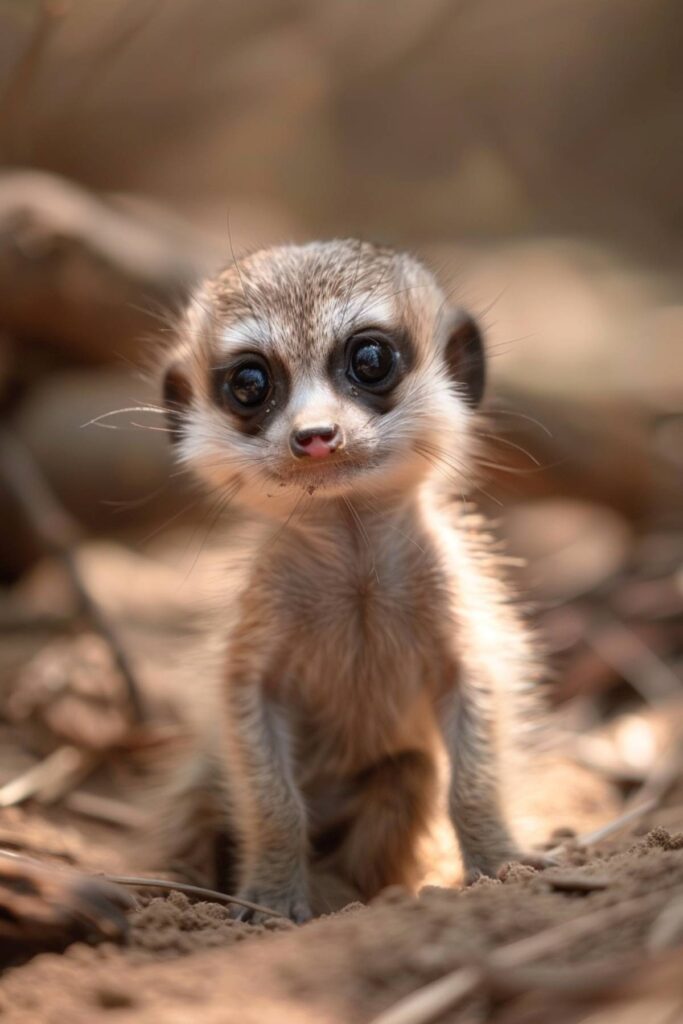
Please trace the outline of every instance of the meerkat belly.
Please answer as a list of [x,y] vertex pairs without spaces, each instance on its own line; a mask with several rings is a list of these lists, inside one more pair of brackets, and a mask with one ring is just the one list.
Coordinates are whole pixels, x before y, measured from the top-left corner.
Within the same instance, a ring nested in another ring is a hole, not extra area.
[[432,616],[426,607],[428,601],[417,602],[412,587],[402,585],[393,589],[374,579],[362,592],[348,584],[346,590],[339,580],[334,592],[321,590],[311,597],[316,611],[312,617],[300,609],[295,616],[295,624],[283,645],[282,660],[289,702],[296,711],[302,759],[336,766],[344,773],[358,771],[400,750],[423,746],[433,726],[433,700],[450,668],[446,663],[442,636],[434,631],[433,622],[444,622],[441,616]]

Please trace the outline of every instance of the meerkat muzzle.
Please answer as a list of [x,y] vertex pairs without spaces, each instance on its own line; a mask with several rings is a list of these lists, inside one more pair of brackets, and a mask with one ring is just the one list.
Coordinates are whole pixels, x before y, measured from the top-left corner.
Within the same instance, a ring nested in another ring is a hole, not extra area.
[[290,439],[290,446],[293,453],[296,457],[309,457],[317,459],[325,458],[334,453],[342,445],[342,434],[338,424],[329,426],[300,429],[293,432]]

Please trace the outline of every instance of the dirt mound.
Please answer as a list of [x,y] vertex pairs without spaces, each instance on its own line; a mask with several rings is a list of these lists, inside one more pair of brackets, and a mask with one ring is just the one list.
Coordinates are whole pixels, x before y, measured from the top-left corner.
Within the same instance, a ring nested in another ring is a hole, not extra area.
[[[0,1016],[10,1024],[97,1024],[105,1021],[179,1024],[197,1019],[207,1024],[282,1022],[368,1022],[410,993],[463,966],[484,962],[491,952],[528,937],[563,930],[563,941],[552,940],[532,961],[546,971],[573,971],[584,985],[598,964],[641,960],[654,947],[665,948],[681,938],[683,886],[683,835],[673,827],[683,825],[683,806],[658,812],[670,827],[655,824],[647,834],[604,843],[594,851],[568,851],[564,864],[542,873],[514,864],[497,880],[483,879],[463,891],[426,886],[417,897],[397,888],[385,891],[369,908],[356,905],[297,929],[284,921],[261,927],[233,922],[226,907],[204,902],[194,903],[176,891],[164,897],[139,895],[130,919],[130,938],[126,947],[73,945],[63,955],[45,954],[7,972],[0,982]],[[518,997],[509,981],[486,1020],[516,1020]],[[491,996],[478,990],[462,1007],[434,1020],[472,1021]],[[596,922],[588,932],[574,934],[569,924],[587,916]],[[564,1020],[582,1020],[581,1012],[567,1017],[575,998],[564,995]],[[674,990],[663,998],[683,999],[683,990]]]

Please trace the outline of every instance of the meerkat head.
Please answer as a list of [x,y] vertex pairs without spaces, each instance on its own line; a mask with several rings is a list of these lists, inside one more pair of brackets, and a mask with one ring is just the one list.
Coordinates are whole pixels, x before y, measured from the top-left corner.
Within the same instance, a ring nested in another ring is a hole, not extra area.
[[485,366],[481,334],[471,317],[447,307],[446,298],[427,268],[410,256],[355,240],[269,248],[244,258],[203,285],[194,296],[180,326],[178,343],[165,373],[164,396],[171,430],[180,458],[215,487],[235,488],[240,500],[276,512],[290,508],[306,493],[319,499],[407,490],[429,474],[439,475],[463,491],[471,462],[472,418],[484,390]]

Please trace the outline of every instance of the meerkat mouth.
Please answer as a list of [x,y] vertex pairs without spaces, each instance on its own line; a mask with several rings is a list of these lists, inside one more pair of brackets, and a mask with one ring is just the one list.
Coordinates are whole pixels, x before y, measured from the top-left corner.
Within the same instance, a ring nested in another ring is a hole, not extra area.
[[341,457],[301,464],[294,464],[284,469],[269,472],[269,476],[281,486],[292,486],[306,490],[326,490],[342,486],[376,469],[383,462],[378,456],[359,458],[346,455]]

